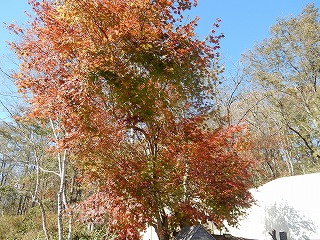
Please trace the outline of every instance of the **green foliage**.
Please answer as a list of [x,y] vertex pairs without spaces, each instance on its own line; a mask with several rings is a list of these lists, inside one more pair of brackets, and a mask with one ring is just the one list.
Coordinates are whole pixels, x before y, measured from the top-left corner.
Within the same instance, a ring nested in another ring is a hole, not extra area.
[[[26,215],[6,215],[0,216],[0,239],[7,240],[24,240],[45,239],[42,227],[41,217],[41,213],[39,207],[34,207],[27,212]],[[109,233],[107,225],[95,225],[93,229],[89,229],[88,225],[80,222],[75,222],[73,226],[73,233],[72,240],[112,240],[116,239],[116,235]],[[57,233],[56,222],[56,213],[52,212],[47,212],[47,218],[48,232],[52,239],[58,239]],[[65,229],[64,235],[67,236],[67,229]]]
[[116,239],[117,236],[115,234],[109,233],[109,231],[106,226],[107,225],[95,226],[96,227],[92,230],[89,230],[87,226],[85,224],[77,223],[75,226],[74,233],[72,239],[73,240],[112,240]]
[[[245,65],[245,74],[253,83],[254,90],[250,93],[249,98],[254,98],[251,107],[251,115],[247,117],[252,124],[252,129],[260,143],[259,147],[264,146],[258,151],[271,167],[271,161],[276,159],[278,164],[285,162],[288,167],[288,174],[298,174],[320,169],[319,141],[320,135],[320,91],[319,87],[320,67],[320,17],[318,9],[309,4],[297,17],[279,19],[275,25],[271,27],[271,36],[258,44],[244,56],[243,61]],[[280,176],[272,166],[274,177]],[[274,143],[273,147],[270,143]]]
[[[45,239],[42,228],[41,217],[41,213],[38,207],[33,208],[24,215],[6,215],[0,216],[0,239],[11,240],[28,240],[41,239]],[[49,221],[48,224],[50,232],[56,232],[55,223],[55,216],[52,212],[48,217]]]

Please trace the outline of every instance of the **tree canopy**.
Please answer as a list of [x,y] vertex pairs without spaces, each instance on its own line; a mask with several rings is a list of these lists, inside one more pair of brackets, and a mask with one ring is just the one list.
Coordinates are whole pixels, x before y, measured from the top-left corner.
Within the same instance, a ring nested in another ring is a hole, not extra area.
[[[95,0],[39,1],[31,0],[35,16],[31,19],[30,27],[24,30],[14,25],[8,26],[20,36],[20,42],[10,44],[21,61],[20,70],[14,76],[21,91],[32,105],[31,117],[58,122],[64,134],[59,143],[60,149],[66,149],[74,155],[74,165],[87,173],[87,177],[98,185],[99,192],[87,201],[98,198],[112,232],[117,233],[120,239],[138,239],[142,230],[148,225],[154,226],[160,239],[169,239],[173,232],[184,226],[200,222],[212,221],[221,228],[225,220],[232,225],[253,202],[249,189],[252,185],[251,176],[252,160],[245,154],[250,145],[246,137],[245,125],[209,127],[208,120],[217,107],[213,105],[213,85],[220,71],[217,61],[220,35],[215,35],[215,30],[205,39],[199,40],[195,33],[197,19],[189,21],[184,19],[184,11],[196,5],[196,1],[182,0],[169,1],[165,0],[146,1],[136,0]],[[102,212],[94,208],[95,216]]]

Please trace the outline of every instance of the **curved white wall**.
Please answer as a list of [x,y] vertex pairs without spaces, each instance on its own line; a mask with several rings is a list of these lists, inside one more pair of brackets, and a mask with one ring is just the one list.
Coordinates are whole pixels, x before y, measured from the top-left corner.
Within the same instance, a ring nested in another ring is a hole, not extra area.
[[316,239],[320,240],[320,173],[310,174],[277,179],[266,184],[251,192],[257,201],[257,205],[248,210],[248,214],[239,224],[238,228],[229,228],[229,232],[235,236],[263,240],[271,240],[269,233],[274,229],[277,231],[277,237],[279,240],[279,231],[284,231],[288,233],[288,240]]

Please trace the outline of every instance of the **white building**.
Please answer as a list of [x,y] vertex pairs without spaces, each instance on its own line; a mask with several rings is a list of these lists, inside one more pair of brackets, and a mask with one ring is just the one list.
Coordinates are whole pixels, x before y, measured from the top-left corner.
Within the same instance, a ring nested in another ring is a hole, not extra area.
[[290,177],[280,178],[265,184],[257,189],[252,191],[254,197],[257,201],[257,205],[248,210],[248,214],[239,224],[239,228],[229,228],[230,233],[235,236],[263,240],[269,240],[272,238],[269,234],[273,229],[277,231],[277,239],[279,239],[279,232],[287,232],[288,240],[298,240],[309,239],[320,240],[320,173],[310,174]]
[[[275,229],[277,233],[277,239],[280,239],[279,232],[286,232],[289,240],[320,240],[320,173],[310,174],[290,177],[280,178],[267,183],[257,189],[252,190],[252,193],[257,202],[254,206],[247,210],[248,215],[241,220],[237,228],[228,227],[229,233],[235,236],[251,239],[266,240],[271,240],[270,232]],[[158,240],[156,233],[149,228],[147,233],[143,235],[143,240]]]

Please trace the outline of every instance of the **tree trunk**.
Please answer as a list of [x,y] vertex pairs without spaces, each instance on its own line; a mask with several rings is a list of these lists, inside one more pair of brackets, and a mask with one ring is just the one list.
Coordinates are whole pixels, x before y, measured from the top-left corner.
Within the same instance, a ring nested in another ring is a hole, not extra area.
[[[42,222],[42,226],[46,239],[46,240],[50,240],[50,238],[47,229],[47,223],[46,219],[45,210],[42,201],[39,197],[39,193],[40,177],[40,164],[38,155],[36,150],[35,152],[35,156],[36,170],[36,184],[34,192],[34,194],[32,197],[32,207],[37,202],[41,210]],[[34,149],[36,149],[35,145],[34,144]]]
[[58,212],[57,210],[58,218],[58,232],[59,240],[63,240],[63,211],[65,204],[65,174],[66,150],[65,150],[62,157],[61,158],[61,153],[58,153],[59,170],[60,174],[59,173],[60,179],[60,185],[58,195]]
[[272,232],[269,232],[269,234],[272,238],[273,240],[277,240],[276,234],[276,230],[272,230]]
[[[58,234],[58,238],[59,240],[63,240],[64,239],[63,234],[63,211],[66,206],[65,194],[65,190],[66,160],[67,150],[62,151],[64,152],[59,152],[58,151],[57,156],[59,171],[57,175],[59,176],[60,180],[60,184],[59,189],[57,195],[57,214]],[[53,134],[57,144],[58,144],[60,138],[59,137],[58,131],[56,131],[57,128],[55,127],[54,122],[50,118],[50,122]]]
[[62,193],[60,190],[57,195],[58,195],[57,201],[58,203],[57,216],[58,232],[58,238],[59,240],[63,240],[63,223],[62,214],[63,206],[62,197]]
[[72,240],[73,228],[73,214],[71,211],[69,214],[68,232],[68,236],[67,239],[70,240]]
[[31,199],[27,196],[25,196],[24,199],[23,203],[22,214],[26,213],[28,209],[29,203],[29,199]]
[[156,232],[159,240],[170,240],[170,234],[168,226],[168,218],[163,209],[161,214],[160,212],[157,216],[157,225],[155,227]]
[[17,212],[17,215],[22,215],[23,209],[23,204],[22,206],[23,202],[23,196],[21,195],[19,200]]
[[43,205],[41,201],[38,201],[39,206],[40,206],[42,218],[42,225],[43,229],[46,239],[46,240],[50,240],[50,237],[47,230],[47,223],[46,219],[45,210]]

